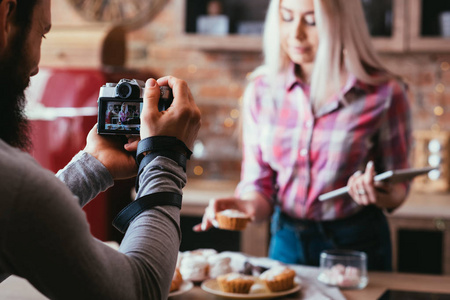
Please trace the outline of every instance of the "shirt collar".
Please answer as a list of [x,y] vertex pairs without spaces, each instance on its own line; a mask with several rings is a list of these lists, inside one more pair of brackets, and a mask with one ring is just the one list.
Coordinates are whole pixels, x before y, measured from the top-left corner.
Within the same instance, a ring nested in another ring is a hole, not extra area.
[[[362,82],[356,78],[356,76],[350,73],[345,84],[341,91],[333,96],[327,101],[327,105],[331,103],[342,103],[342,105],[347,106],[354,97],[345,97],[350,93],[354,92],[359,93],[366,93],[370,92],[371,86]],[[305,83],[300,79],[295,76],[295,64],[291,63],[288,68],[286,73],[285,88],[286,91],[291,91],[297,84],[305,90],[305,89],[309,88],[309,84]]]

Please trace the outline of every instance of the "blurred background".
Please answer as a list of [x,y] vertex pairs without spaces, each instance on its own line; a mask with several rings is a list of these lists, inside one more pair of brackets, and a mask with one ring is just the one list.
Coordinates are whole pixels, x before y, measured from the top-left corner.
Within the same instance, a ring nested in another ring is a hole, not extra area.
[[[28,93],[30,101],[28,112],[34,126],[34,156],[45,167],[55,171],[63,167],[84,146],[86,133],[96,123],[98,91],[105,82],[116,82],[122,78],[142,79],[172,75],[186,80],[203,114],[203,124],[194,148],[194,157],[188,164],[188,185],[186,189],[182,213],[183,235],[181,251],[209,247],[219,250],[238,250],[255,255],[265,255],[268,238],[267,224],[255,225],[241,233],[212,231],[205,233],[193,233],[191,227],[200,221],[204,208],[211,197],[231,196],[239,179],[241,155],[239,138],[240,106],[247,75],[261,63],[261,33],[268,0],[223,0],[218,8],[206,0],[132,0],[112,1],[84,0],[57,0],[52,3],[53,29],[43,42],[41,71],[33,80]],[[377,50],[388,67],[407,81],[413,113],[414,144],[411,160],[415,167],[441,166],[440,170],[415,180],[410,198],[404,206],[389,217],[394,245],[394,270],[450,275],[450,1],[437,0],[361,0],[366,13],[367,22]],[[134,180],[117,182],[112,189],[102,194],[84,208],[93,234],[101,240],[120,240],[122,236],[109,225],[117,212],[131,200]],[[418,261],[418,255],[428,259]]]

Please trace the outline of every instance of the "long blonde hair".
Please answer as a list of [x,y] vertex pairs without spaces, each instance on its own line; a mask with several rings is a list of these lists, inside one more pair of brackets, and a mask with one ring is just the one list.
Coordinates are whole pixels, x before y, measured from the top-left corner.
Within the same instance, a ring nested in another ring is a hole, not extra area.
[[[378,84],[387,80],[393,76],[381,62],[373,47],[360,0],[314,0],[316,25],[319,33],[319,45],[316,55],[311,81],[311,99],[314,108],[318,109],[330,94],[340,90],[342,86],[342,71],[344,67],[344,74],[350,73],[363,82],[370,84]],[[280,41],[279,8],[281,0],[271,0],[266,17],[263,38],[264,65],[254,71],[254,76],[260,75],[262,72],[270,78],[269,83],[276,83],[280,75],[284,74],[290,63],[289,57],[281,50]],[[375,77],[372,71],[378,71]]]

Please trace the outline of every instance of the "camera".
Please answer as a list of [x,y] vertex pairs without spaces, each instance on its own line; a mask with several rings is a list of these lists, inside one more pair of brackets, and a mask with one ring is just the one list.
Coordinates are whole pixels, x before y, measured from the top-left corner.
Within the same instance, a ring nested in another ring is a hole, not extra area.
[[[117,83],[107,83],[100,88],[98,103],[98,134],[125,135],[140,135],[140,116],[143,106],[143,99],[145,84],[143,81],[134,79],[122,79]],[[173,98],[172,90],[167,86],[160,86],[160,98],[158,104],[159,111],[164,111],[172,104]]]

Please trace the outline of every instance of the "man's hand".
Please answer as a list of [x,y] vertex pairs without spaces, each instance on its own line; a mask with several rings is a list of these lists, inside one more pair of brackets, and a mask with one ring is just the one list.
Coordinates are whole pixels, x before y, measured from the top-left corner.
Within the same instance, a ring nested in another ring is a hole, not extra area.
[[87,137],[87,144],[84,151],[90,154],[99,160],[110,172],[114,180],[127,179],[136,176],[137,172],[137,166],[135,160],[133,151],[136,151],[137,147],[137,142],[132,139],[129,139],[127,144],[123,145],[123,141],[120,137],[114,136],[102,136],[97,133],[97,124],[90,131]]
[[[199,129],[201,125],[201,115],[199,110],[194,101],[186,82],[171,76],[167,76],[157,80],[149,79],[146,81],[145,90],[143,101],[143,108],[141,114],[141,126],[140,133],[141,139],[153,136],[173,136],[184,142],[189,149],[192,149],[195,140]],[[165,111],[158,111],[158,103],[160,95],[160,91],[159,86],[164,86],[168,85],[172,90],[174,98],[170,107]]]

